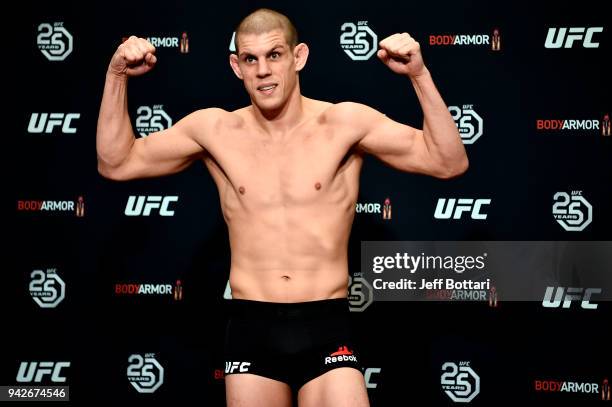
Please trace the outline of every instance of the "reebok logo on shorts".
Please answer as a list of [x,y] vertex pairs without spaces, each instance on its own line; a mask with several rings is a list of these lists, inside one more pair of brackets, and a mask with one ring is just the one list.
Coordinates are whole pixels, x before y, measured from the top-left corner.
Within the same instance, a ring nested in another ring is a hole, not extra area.
[[331,363],[351,361],[353,362],[357,362],[357,359],[353,352],[349,350],[347,346],[339,346],[337,351],[330,354],[330,356],[325,357],[325,363],[326,365]]

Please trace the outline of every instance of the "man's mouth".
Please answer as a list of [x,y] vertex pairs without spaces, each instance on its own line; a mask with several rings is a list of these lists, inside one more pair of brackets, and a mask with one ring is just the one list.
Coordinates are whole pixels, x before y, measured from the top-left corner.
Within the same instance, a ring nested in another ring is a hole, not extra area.
[[257,90],[265,94],[271,94],[273,91],[278,85],[279,84],[265,84],[257,87]]

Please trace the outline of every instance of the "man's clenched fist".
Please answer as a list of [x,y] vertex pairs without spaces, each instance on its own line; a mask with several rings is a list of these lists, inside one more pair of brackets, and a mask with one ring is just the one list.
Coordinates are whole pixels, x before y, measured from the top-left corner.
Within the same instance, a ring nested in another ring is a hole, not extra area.
[[405,33],[394,34],[380,41],[377,56],[395,73],[407,75],[411,77],[418,77],[426,71],[422,57],[419,43],[414,40],[409,34]]
[[151,70],[154,66],[156,62],[155,51],[155,47],[145,39],[131,36],[118,47],[110,62],[108,69],[110,73],[120,76],[132,77],[141,75]]

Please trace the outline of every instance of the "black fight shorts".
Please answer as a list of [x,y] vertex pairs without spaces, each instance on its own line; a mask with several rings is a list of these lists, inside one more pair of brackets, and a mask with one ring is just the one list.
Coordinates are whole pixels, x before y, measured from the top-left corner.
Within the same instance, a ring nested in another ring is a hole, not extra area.
[[287,383],[295,393],[307,382],[333,369],[344,367],[355,368],[361,372],[358,355],[352,338],[349,305],[345,298],[295,303],[273,303],[248,300],[234,299],[229,301],[230,312],[226,330],[224,353],[226,375],[233,374],[250,373]]

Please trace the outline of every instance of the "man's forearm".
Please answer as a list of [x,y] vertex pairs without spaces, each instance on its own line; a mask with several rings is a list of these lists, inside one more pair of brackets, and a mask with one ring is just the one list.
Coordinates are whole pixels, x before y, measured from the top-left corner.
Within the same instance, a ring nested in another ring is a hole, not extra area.
[[131,126],[127,104],[127,77],[121,77],[111,73],[107,73],[103,95],[98,119],[96,143],[99,170],[106,170],[114,168],[120,165],[128,155],[135,140],[135,136]]
[[467,157],[463,143],[459,135],[457,127],[444,101],[436,88],[429,71],[425,68],[425,72],[421,75],[410,78],[420,103],[424,115],[423,130],[425,142],[432,157],[447,169],[452,172],[463,172],[467,166]]

